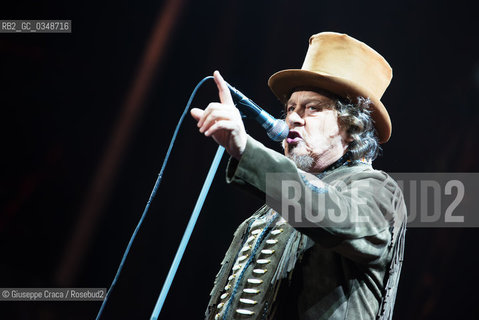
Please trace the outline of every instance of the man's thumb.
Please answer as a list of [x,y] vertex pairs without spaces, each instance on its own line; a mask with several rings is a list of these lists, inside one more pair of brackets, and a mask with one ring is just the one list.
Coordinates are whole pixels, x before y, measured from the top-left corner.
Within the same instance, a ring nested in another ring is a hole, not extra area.
[[191,109],[190,113],[195,120],[198,121],[199,121],[204,112],[205,111],[198,108],[194,108],[192,109]]

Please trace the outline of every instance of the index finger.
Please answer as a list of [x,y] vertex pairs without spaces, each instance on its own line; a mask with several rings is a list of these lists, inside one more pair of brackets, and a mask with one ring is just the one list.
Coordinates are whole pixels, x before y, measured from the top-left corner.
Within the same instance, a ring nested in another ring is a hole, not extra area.
[[219,92],[220,102],[223,103],[228,103],[232,104],[234,103],[232,98],[231,93],[226,83],[223,78],[219,72],[220,71],[215,71],[214,74],[214,79],[217,86]]

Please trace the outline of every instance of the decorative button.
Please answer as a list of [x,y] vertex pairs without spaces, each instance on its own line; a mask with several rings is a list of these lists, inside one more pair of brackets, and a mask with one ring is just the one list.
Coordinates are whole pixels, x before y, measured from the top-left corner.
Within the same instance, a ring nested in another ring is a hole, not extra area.
[[237,264],[231,269],[234,271],[240,270],[239,269],[243,266],[241,264]]
[[240,302],[247,304],[251,304],[253,305],[257,303],[257,301],[249,299],[241,298],[240,297]]
[[258,259],[256,262],[259,264],[266,264],[270,263],[271,260],[269,259]]
[[260,284],[264,281],[260,279],[256,279],[252,278],[254,279],[247,279],[247,282],[253,284]]
[[221,319],[220,318],[220,313],[219,313],[215,315],[215,320]]
[[276,235],[284,231],[282,230],[284,229],[279,229],[271,231],[272,236],[273,235]]
[[250,250],[252,246],[250,245],[246,245],[248,246],[244,246],[241,250],[241,252],[244,252]]
[[224,305],[223,301],[222,303],[218,304],[217,308],[220,309],[224,306]]
[[260,292],[258,289],[246,288],[242,290],[244,291],[243,292],[252,294],[256,294]]
[[228,279],[229,281],[233,280],[236,276],[236,274],[232,274]]
[[258,274],[265,274],[267,271],[267,269],[255,269],[254,268],[253,273]]
[[240,262],[244,260],[249,256],[246,255],[242,255],[244,256],[240,256],[238,259],[239,263]]
[[222,300],[226,298],[228,295],[228,293],[225,293],[220,296],[220,297]]
[[244,315],[253,315],[254,313],[254,312],[249,310],[243,309],[237,309],[236,312]]
[[261,253],[266,254],[272,254],[276,251],[274,250],[268,249],[265,249],[261,250]]
[[246,241],[246,243],[248,243],[255,239],[255,237],[254,236],[250,236]]
[[252,235],[256,235],[262,232],[262,229],[255,229],[257,230],[253,230],[251,233]]
[[276,226],[280,226],[285,224],[287,222],[283,219],[280,219],[276,224]]
[[231,285],[226,285],[224,289],[226,291],[228,291],[231,287]]
[[265,241],[267,242],[265,243],[273,245],[277,243],[279,241],[274,239],[273,239],[269,239]]

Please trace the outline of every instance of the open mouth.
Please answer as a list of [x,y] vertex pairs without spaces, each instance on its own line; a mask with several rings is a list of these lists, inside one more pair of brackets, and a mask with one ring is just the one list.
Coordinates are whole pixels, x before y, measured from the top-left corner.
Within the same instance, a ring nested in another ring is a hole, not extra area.
[[287,138],[286,141],[289,144],[293,143],[293,144],[297,143],[302,140],[302,138],[300,134],[296,131],[292,130],[290,130]]

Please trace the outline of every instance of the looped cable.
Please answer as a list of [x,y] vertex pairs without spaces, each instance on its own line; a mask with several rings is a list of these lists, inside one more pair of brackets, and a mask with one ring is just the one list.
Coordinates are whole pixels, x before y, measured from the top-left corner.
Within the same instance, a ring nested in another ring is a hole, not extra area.
[[201,80],[196,86],[191,94],[183,113],[180,118],[178,122],[165,157],[159,174],[141,217],[132,235],[126,248],[118,268],[115,276],[108,290],[104,300],[97,315],[96,320],[99,320],[107,303],[108,299],[116,284],[125,262],[128,255],[131,247],[142,224],[146,216],[149,209],[151,203],[155,196],[161,182],[163,175],[165,169],[179,130],[184,119],[198,90],[203,84],[206,80],[213,79],[213,76],[208,76]]

